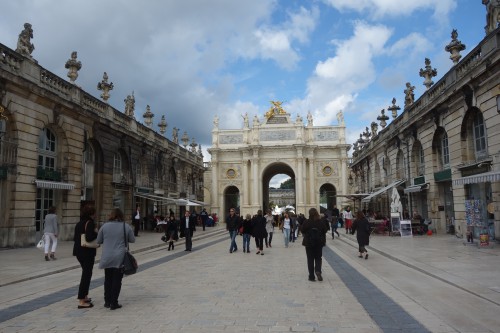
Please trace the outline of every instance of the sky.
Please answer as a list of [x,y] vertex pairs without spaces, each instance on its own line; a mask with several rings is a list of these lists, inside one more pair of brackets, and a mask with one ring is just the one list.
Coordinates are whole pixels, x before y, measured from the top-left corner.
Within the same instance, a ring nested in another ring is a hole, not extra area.
[[479,0],[183,0],[106,0],[0,0],[0,42],[14,50],[25,22],[32,23],[34,51],[32,55],[42,67],[69,81],[64,65],[74,50],[82,64],[76,84],[96,98],[100,96],[97,86],[106,71],[114,86],[108,104],[123,112],[127,95],[135,93],[135,118],[142,123],[146,106],[150,104],[155,130],[163,114],[168,124],[165,135],[171,140],[173,127],[177,127],[181,136],[185,132],[202,146],[205,161],[210,161],[211,132],[215,115],[219,116],[221,129],[243,128],[243,114],[248,113],[250,120],[256,115],[262,119],[272,100],[283,102],[283,108],[295,118],[298,113],[304,118],[309,111],[313,114],[315,125],[337,125],[336,112],[343,110],[348,142],[352,144],[380,113],[380,109],[387,109],[393,97],[403,109],[405,83],[410,82],[414,87],[416,100],[426,90],[419,72],[427,57],[438,73],[434,83],[454,65],[444,47],[451,41],[451,29],[457,29],[459,40],[468,47],[461,53],[466,56],[484,37],[486,9]]

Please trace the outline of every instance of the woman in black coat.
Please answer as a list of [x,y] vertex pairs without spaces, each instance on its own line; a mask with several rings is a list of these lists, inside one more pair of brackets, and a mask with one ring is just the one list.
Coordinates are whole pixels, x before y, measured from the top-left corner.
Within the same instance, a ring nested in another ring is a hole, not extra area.
[[264,240],[267,236],[266,225],[267,222],[265,217],[263,215],[262,210],[258,210],[257,215],[252,218],[252,231],[253,235],[255,238],[256,242],[257,250],[256,254],[259,254],[264,255],[263,248]]
[[368,259],[368,253],[365,247],[369,245],[370,228],[369,223],[364,214],[359,210],[356,215],[356,218],[353,223],[352,228],[351,234],[358,232],[356,236],[359,248],[359,257],[362,258],[365,253],[365,259]]
[[81,246],[81,235],[85,233],[85,238],[87,242],[94,241],[97,237],[97,227],[94,221],[96,211],[94,205],[88,205],[83,207],[80,221],[76,224],[74,234],[74,241],[73,254],[79,262],[82,268],[82,273],[79,287],[78,296],[79,303],[78,308],[82,309],[94,307],[88,295],[92,274],[96,253],[96,248],[84,247]]
[[301,232],[303,235],[303,240],[302,245],[305,246],[307,259],[307,263],[309,275],[309,281],[315,281],[315,273],[319,281],[323,281],[322,274],[322,249],[326,244],[326,235],[328,223],[321,219],[320,215],[316,208],[311,208],[309,211],[309,218],[302,223]]

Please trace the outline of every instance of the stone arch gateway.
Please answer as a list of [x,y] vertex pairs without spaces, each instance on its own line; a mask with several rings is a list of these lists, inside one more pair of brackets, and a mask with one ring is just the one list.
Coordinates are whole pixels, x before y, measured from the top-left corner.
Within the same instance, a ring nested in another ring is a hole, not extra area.
[[343,204],[344,195],[348,193],[347,176],[347,152],[350,146],[345,142],[345,126],[341,116],[338,125],[329,126],[313,126],[312,114],[308,113],[306,125],[299,114],[294,121],[281,106],[281,102],[274,102],[268,112],[261,119],[255,114],[252,125],[244,114],[243,128],[233,129],[219,129],[219,119],[215,116],[212,134],[212,145],[208,150],[212,157],[204,176],[204,184],[209,193],[209,210],[223,218],[228,212],[226,192],[230,188],[237,188],[238,201],[241,214],[255,214],[257,210],[266,208],[269,180],[278,173],[283,173],[295,178],[296,212],[307,214],[310,207],[320,208],[320,188],[325,184],[331,184],[336,190],[336,204]]

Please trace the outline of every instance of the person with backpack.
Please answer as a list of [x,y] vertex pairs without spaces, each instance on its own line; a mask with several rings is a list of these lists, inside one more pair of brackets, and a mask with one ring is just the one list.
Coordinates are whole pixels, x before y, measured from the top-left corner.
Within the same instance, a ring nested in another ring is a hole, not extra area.
[[323,280],[321,267],[322,265],[322,249],[326,242],[326,238],[327,228],[318,211],[315,207],[309,210],[309,219],[304,221],[301,227],[301,233],[304,235],[302,245],[306,248],[307,263],[309,275],[309,281],[315,281],[315,273],[319,281]]
[[365,259],[368,259],[368,253],[365,247],[369,245],[370,227],[369,223],[362,211],[357,211],[356,218],[353,223],[351,229],[351,234],[355,234],[357,232],[356,236],[358,244],[359,249],[359,253],[358,257],[361,258],[363,257],[363,254],[365,254]]

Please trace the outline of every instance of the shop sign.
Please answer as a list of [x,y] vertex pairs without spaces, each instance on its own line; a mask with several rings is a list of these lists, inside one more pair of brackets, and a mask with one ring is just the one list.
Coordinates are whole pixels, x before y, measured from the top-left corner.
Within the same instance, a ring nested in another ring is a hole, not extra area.
[[482,247],[488,247],[489,245],[489,235],[487,234],[480,234],[479,239],[479,246]]

